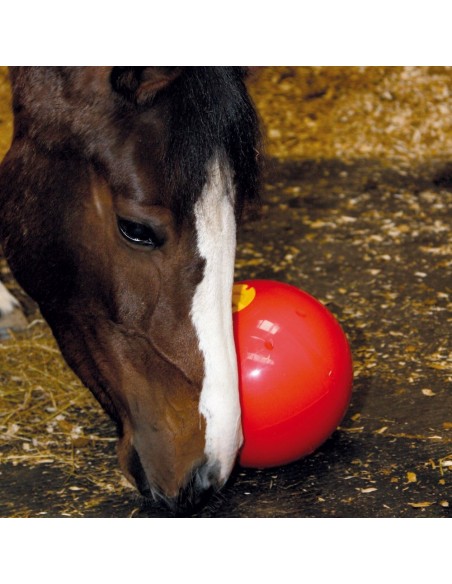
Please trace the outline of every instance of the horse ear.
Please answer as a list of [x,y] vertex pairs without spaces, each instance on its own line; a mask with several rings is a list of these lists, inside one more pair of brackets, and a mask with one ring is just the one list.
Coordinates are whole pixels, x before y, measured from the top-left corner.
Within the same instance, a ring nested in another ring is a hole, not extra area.
[[181,74],[181,67],[113,67],[111,75],[111,83],[114,90],[128,99],[139,105],[146,105],[151,103],[156,94],[167,87]]

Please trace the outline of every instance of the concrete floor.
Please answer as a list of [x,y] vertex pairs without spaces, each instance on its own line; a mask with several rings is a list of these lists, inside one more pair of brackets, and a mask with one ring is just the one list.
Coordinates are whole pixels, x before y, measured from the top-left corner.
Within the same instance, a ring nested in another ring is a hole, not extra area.
[[[354,392],[351,405],[341,426],[325,444],[312,455],[288,466],[265,470],[238,469],[228,484],[196,517],[447,517],[451,516],[452,416],[450,321],[451,262],[450,239],[452,169],[440,161],[407,168],[370,160],[345,163],[337,160],[285,162],[268,161],[262,216],[245,222],[240,231],[236,278],[274,278],[299,286],[324,302],[342,324],[351,344],[355,366]],[[116,481],[118,477],[113,443],[99,442],[88,453],[89,476],[83,469],[71,473],[57,465],[43,464],[35,466],[4,464],[0,467],[0,516],[168,517],[172,513],[156,505],[145,504],[129,489],[110,491],[88,477],[106,472]],[[111,425],[102,417],[97,432],[107,437],[114,435]]]

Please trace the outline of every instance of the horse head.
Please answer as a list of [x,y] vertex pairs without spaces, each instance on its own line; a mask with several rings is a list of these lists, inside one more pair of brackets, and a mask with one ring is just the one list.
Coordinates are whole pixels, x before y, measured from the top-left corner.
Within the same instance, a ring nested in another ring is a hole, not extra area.
[[244,203],[257,197],[258,170],[257,153],[258,132],[256,114],[245,88],[243,69],[236,67],[11,67],[15,123],[13,143],[0,168],[1,237],[5,254],[18,282],[38,303],[57,340],[63,356],[118,426],[118,460],[124,473],[146,497],[163,498],[173,506],[196,503],[207,491],[221,487],[229,476],[242,441],[236,358],[232,328],[231,305],[237,219]]

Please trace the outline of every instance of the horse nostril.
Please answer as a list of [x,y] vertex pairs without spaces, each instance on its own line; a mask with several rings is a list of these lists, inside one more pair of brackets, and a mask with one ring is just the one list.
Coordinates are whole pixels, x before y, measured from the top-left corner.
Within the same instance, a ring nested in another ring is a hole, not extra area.
[[222,486],[219,477],[219,465],[205,463],[193,470],[190,479],[187,483],[180,491],[178,496],[173,502],[175,510],[181,513],[185,513],[196,510],[204,505],[213,493],[217,491]]
[[210,463],[205,463],[197,467],[194,474],[194,478],[200,490],[206,490],[210,488],[217,490],[222,486],[220,479],[220,464],[215,462],[216,463],[208,462]]

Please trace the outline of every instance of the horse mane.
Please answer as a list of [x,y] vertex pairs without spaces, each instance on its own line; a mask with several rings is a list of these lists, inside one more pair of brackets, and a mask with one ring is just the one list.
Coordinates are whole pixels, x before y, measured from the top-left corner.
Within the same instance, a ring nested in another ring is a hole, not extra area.
[[258,116],[244,84],[245,70],[240,67],[187,67],[168,88],[169,127],[163,167],[166,171],[166,185],[176,217],[182,217],[193,206],[205,183],[208,164],[215,155],[219,157],[220,163],[230,168],[235,186],[236,208],[239,217],[245,205],[259,203],[260,166],[259,151],[261,141]]

